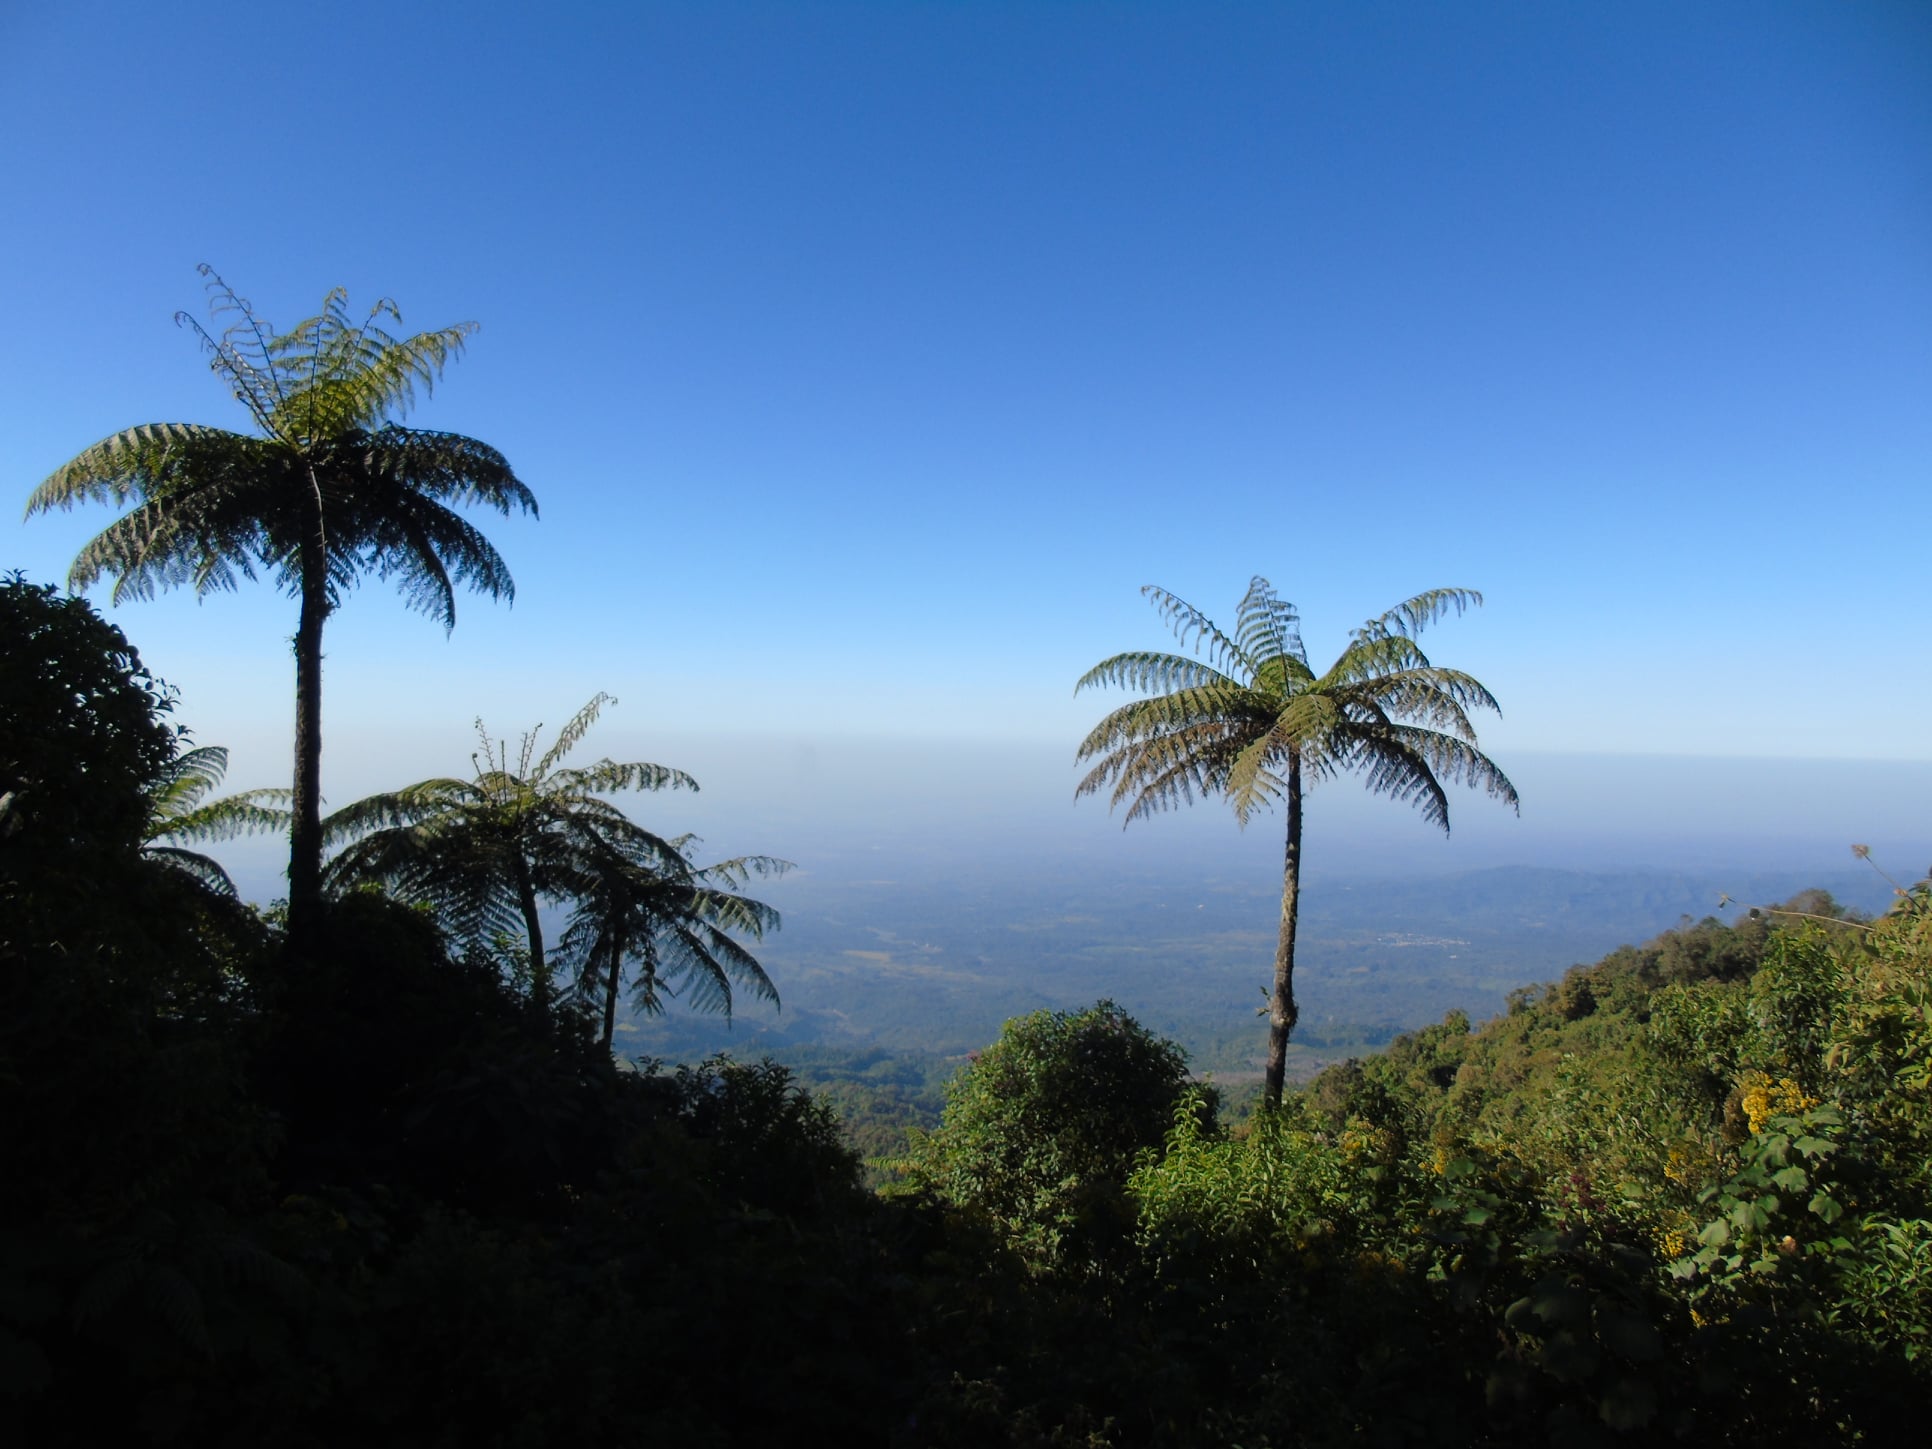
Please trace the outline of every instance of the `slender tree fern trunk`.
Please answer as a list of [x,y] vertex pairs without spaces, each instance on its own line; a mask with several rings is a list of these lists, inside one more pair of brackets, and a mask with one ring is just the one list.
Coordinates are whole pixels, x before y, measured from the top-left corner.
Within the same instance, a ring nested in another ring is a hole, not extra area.
[[543,937],[536,895],[528,864],[519,851],[516,861],[516,881],[520,906],[524,919],[530,962],[532,998],[547,1007],[551,1000],[551,973],[545,958]]
[[293,785],[288,928],[290,947],[299,956],[314,949],[321,907],[322,830],[320,816],[321,686],[323,624],[329,611],[325,549],[318,501],[311,529],[313,535],[304,546],[301,562],[301,607],[294,647],[296,671],[295,765]]
[[1278,1107],[1284,1090],[1286,1049],[1299,1015],[1293,991],[1303,814],[1302,779],[1298,752],[1291,752],[1287,780],[1287,823],[1280,925],[1274,969],[1274,982],[1269,1004],[1270,1028],[1265,1080],[1265,1106]]
[[620,985],[621,965],[626,945],[623,933],[619,932],[613,936],[605,997],[602,1045],[606,1053],[610,1051],[614,1037],[615,1014]]

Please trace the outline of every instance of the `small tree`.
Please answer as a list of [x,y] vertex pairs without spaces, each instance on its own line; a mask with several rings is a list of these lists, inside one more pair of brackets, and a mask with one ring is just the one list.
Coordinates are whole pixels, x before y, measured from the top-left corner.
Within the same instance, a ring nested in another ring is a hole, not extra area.
[[933,1133],[915,1133],[909,1153],[897,1166],[910,1185],[989,1216],[1025,1256],[1044,1266],[1068,1257],[1072,1244],[1132,1222],[1122,1191],[1142,1151],[1158,1148],[1174,1124],[1176,1109],[1190,1092],[1202,1120],[1211,1122],[1215,1105],[1212,1090],[1191,1087],[1185,1056],[1177,1044],[1152,1034],[1110,1000],[1078,1012],[1044,1010],[1007,1022],[999,1039],[962,1070],[949,1087],[942,1123]]
[[147,794],[175,756],[178,734],[163,718],[172,705],[172,692],[148,672],[120,629],[105,621],[83,598],[62,597],[52,585],[32,585],[17,573],[0,580],[0,836],[23,869],[40,875],[73,853],[130,852],[140,843],[148,812]]

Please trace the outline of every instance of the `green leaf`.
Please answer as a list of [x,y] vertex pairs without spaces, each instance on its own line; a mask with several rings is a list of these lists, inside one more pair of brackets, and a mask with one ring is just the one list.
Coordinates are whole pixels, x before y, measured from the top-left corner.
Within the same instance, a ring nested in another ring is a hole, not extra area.
[[1588,1321],[1591,1309],[1591,1296],[1583,1290],[1560,1280],[1554,1283],[1547,1281],[1536,1288],[1531,1295],[1533,1310],[1540,1319],[1549,1324],[1580,1324]]
[[1774,1174],[1772,1181],[1779,1187],[1792,1192],[1802,1191],[1808,1184],[1808,1175],[1802,1167],[1789,1166]]
[[1639,1362],[1653,1361],[1663,1356],[1662,1340],[1652,1324],[1636,1315],[1612,1309],[1607,1311],[1599,1308],[1596,1325],[1599,1339],[1607,1347],[1624,1358]]
[[1606,1425],[1615,1430],[1626,1432],[1642,1429],[1651,1422],[1657,1411],[1657,1393],[1646,1380],[1635,1377],[1625,1377],[1616,1381],[1603,1396],[1600,1407],[1600,1416]]
[[1544,1345],[1538,1357],[1539,1365],[1548,1373],[1565,1383],[1579,1383],[1595,1373],[1602,1359],[1594,1345],[1580,1339],[1570,1331],[1564,1330],[1553,1335]]
[[1843,1207],[1821,1190],[1809,1201],[1808,1210],[1828,1224],[1836,1222],[1843,1213]]

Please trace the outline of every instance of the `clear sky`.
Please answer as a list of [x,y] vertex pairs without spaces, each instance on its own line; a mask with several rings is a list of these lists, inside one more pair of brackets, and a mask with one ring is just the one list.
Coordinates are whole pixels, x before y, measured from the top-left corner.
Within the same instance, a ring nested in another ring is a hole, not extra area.
[[[1526,752],[1932,761],[1925,528],[1932,405],[1932,7],[1914,3],[754,4],[118,4],[0,3],[0,275],[8,280],[0,353],[0,565],[54,580],[108,511],[18,519],[28,491],[82,446],[136,421],[247,422],[171,315],[204,307],[196,263],[208,260],[281,327],[314,313],[329,286],[398,299],[410,329],[475,318],[482,330],[415,421],[496,443],[539,496],[543,518],[487,524],[517,576],[515,607],[465,598],[452,637],[370,582],[328,628],[324,788],[333,800],[465,765],[476,713],[500,733],[563,719],[599,688],[623,701],[592,746],[680,763],[660,741],[883,737],[1072,745],[1110,701],[1071,690],[1101,656],[1167,639],[1138,587],[1158,582],[1225,618],[1257,572],[1302,606],[1311,652],[1332,657],[1357,622],[1430,585],[1480,588],[1488,606],[1424,637],[1437,658],[1484,678],[1506,707],[1483,741],[1504,764]],[[294,604],[260,585],[233,597],[128,604],[113,616],[182,695],[198,739],[235,745],[237,787],[286,777]]]

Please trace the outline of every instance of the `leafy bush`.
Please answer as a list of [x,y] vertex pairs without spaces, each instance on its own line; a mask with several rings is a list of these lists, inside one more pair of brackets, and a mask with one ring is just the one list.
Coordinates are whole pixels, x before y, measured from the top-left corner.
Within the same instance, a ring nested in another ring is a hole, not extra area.
[[1042,1266],[1107,1250],[1130,1234],[1134,1213],[1122,1191],[1140,1156],[1159,1148],[1181,1103],[1204,1121],[1212,1120],[1215,1099],[1211,1091],[1190,1086],[1184,1053],[1174,1044],[1151,1034],[1114,1003],[1103,1001],[1081,1012],[1043,1011],[1007,1022],[999,1039],[962,1070],[950,1087],[941,1125],[933,1133],[916,1133],[900,1169],[909,1185],[986,1215],[1029,1261]]

